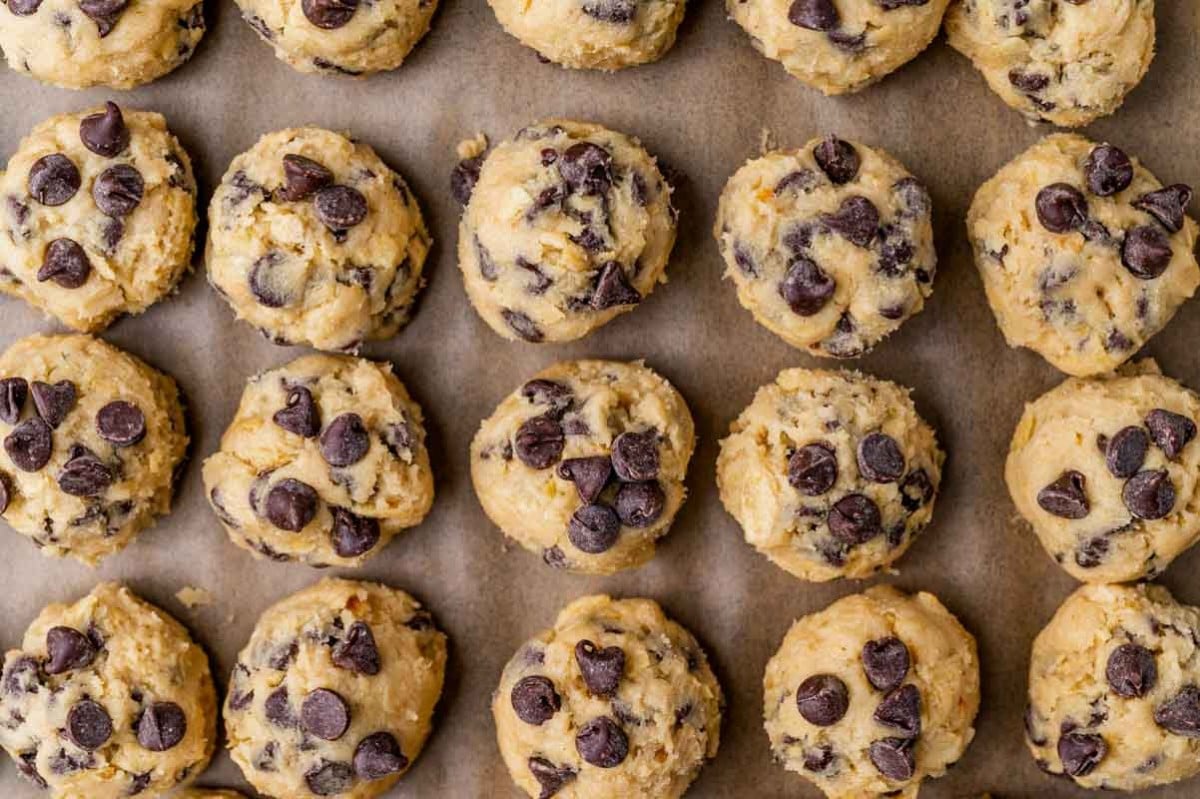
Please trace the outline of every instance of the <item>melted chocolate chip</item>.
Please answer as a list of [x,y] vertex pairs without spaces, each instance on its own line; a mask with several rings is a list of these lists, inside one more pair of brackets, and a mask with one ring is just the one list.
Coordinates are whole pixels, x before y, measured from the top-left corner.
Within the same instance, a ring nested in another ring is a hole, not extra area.
[[314,438],[319,434],[321,425],[319,409],[310,390],[300,385],[289,390],[285,407],[274,414],[272,418],[275,424],[287,431],[305,438]]
[[1084,165],[1084,174],[1089,189],[1098,196],[1111,196],[1125,190],[1131,184],[1133,177],[1133,166],[1125,152],[1118,148],[1108,144],[1102,144],[1091,151]]
[[47,246],[42,264],[36,276],[39,282],[52,280],[61,287],[68,289],[76,289],[83,285],[87,280],[92,268],[90,261],[83,248],[76,242],[67,238],[60,238],[51,241]]
[[821,219],[826,226],[859,247],[867,247],[874,239],[879,228],[880,216],[877,207],[865,197],[853,196],[843,201],[835,213],[823,215]]
[[1123,479],[1130,478],[1138,472],[1143,464],[1150,444],[1150,438],[1143,428],[1130,426],[1121,430],[1108,441],[1105,454],[1107,468],[1113,476]]
[[861,652],[861,661],[868,680],[875,689],[885,692],[891,691],[901,685],[910,667],[910,654],[908,648],[899,638],[889,637],[882,639],[867,641]]
[[624,672],[626,659],[623,650],[615,646],[599,648],[590,640],[581,640],[576,645],[574,651],[576,661],[585,684],[592,694],[604,697],[610,697],[616,694]]
[[888,693],[876,708],[873,717],[879,723],[899,730],[908,737],[917,737],[921,730],[921,698],[919,690],[915,685],[909,684],[900,687]]
[[47,464],[53,451],[51,428],[39,418],[29,418],[17,425],[4,440],[4,449],[17,468],[27,472],[37,472]]
[[1037,217],[1044,228],[1052,233],[1063,234],[1079,228],[1088,219],[1088,207],[1086,198],[1077,188],[1065,183],[1055,183],[1045,187],[1038,193],[1035,203]]
[[370,447],[370,438],[361,416],[355,413],[346,413],[334,418],[320,438],[320,449],[323,457],[330,465],[341,468],[353,465],[365,457]]
[[332,663],[337,667],[360,674],[371,676],[377,675],[381,669],[381,658],[371,628],[365,622],[356,621],[349,629],[344,639],[335,646],[331,654]]
[[661,516],[665,508],[666,497],[658,482],[623,483],[615,496],[615,509],[623,525],[635,528],[646,528],[652,526]]
[[145,184],[141,174],[136,168],[127,164],[118,164],[107,169],[98,176],[93,184],[92,195],[95,202],[100,211],[109,217],[125,217],[132,213],[140,204],[144,196]]
[[28,382],[23,378],[15,377],[0,380],[0,421],[10,425],[16,424],[19,420],[28,394]]
[[541,757],[531,757],[527,762],[528,768],[541,787],[538,799],[550,799],[554,796],[568,783],[574,780],[577,776],[577,772],[568,766],[557,766],[551,762]]
[[46,637],[47,659],[43,667],[47,674],[55,675],[83,668],[91,664],[97,655],[97,649],[89,638],[82,633],[72,628],[61,626],[55,626],[48,631]]
[[575,484],[578,495],[585,504],[590,504],[596,500],[607,484],[612,474],[611,462],[609,456],[593,456],[565,460],[559,466],[557,472],[559,477]]
[[1107,746],[1103,738],[1095,734],[1068,732],[1060,737],[1057,746],[1057,751],[1065,773],[1072,777],[1082,777],[1092,772],[1107,753]]
[[[297,154],[285,154],[282,159],[285,184],[276,194],[283,200],[295,202],[307,199],[320,190],[332,184],[334,179],[332,172],[318,162]],[[307,13],[310,3],[306,2],[302,5]],[[342,0],[333,0],[338,3]]]
[[1171,733],[1190,738],[1200,738],[1200,689],[1193,685],[1187,685],[1175,696],[1155,709],[1153,718],[1157,724]]
[[1152,280],[1162,275],[1170,264],[1173,255],[1169,239],[1159,227],[1139,226],[1128,231],[1122,244],[1121,253],[1122,263],[1133,276],[1142,280]]
[[358,0],[302,0],[301,7],[305,17],[316,27],[327,30],[332,30],[345,26],[354,15],[358,6]]
[[857,449],[857,462],[860,473],[873,482],[885,484],[895,482],[905,474],[905,458],[895,438],[882,433],[872,433],[860,440]]
[[565,436],[560,422],[548,415],[542,415],[528,420],[520,426],[514,440],[514,450],[519,459],[528,467],[538,470],[550,468],[560,460],[565,443]]
[[300,532],[315,517],[319,502],[319,496],[312,487],[296,479],[289,478],[281,481],[271,489],[267,496],[265,514],[268,520],[277,528],[293,532]]
[[871,743],[868,749],[868,754],[872,763],[881,774],[889,779],[901,782],[911,780],[915,773],[914,739],[893,737],[878,740]]
[[[847,142],[830,135],[814,148],[813,155],[819,167],[834,184],[843,185],[855,179],[860,168],[861,160],[854,146]],[[811,0],[814,6],[832,6],[831,0]],[[836,26],[836,9],[833,13]]]
[[1192,188],[1182,184],[1176,184],[1143,195],[1134,201],[1133,205],[1153,216],[1164,228],[1173,233],[1182,229],[1184,222],[1186,210],[1192,198]]
[[845,715],[849,707],[849,692],[844,682],[836,676],[827,674],[812,675],[804,680],[797,690],[796,699],[798,710],[801,716],[810,723],[822,727],[830,726],[841,720]]
[[620,519],[614,510],[606,505],[596,503],[584,506],[575,511],[568,523],[568,539],[578,550],[591,554],[600,554],[609,550],[615,545],[620,533]]
[[332,185],[319,189],[314,196],[314,209],[319,220],[330,230],[336,232],[343,232],[363,222],[368,213],[368,205],[365,197],[357,190],[351,187],[339,185]]
[[47,206],[61,206],[73,198],[81,186],[81,177],[77,167],[65,154],[54,153],[38,159],[31,167],[28,178],[28,192],[38,202]]
[[136,730],[137,739],[141,746],[153,752],[164,752],[178,745],[186,735],[187,727],[187,718],[181,707],[174,702],[157,702],[150,705],[143,713],[137,723]]
[[106,404],[96,414],[96,429],[101,438],[117,447],[128,447],[136,445],[143,440],[146,434],[146,419],[139,407],[127,401],[116,401]]
[[863,544],[882,533],[882,523],[880,511],[877,504],[867,496],[855,493],[847,495],[834,504],[829,513],[827,523],[831,533],[840,540],[849,544]]
[[836,482],[839,472],[835,451],[829,446],[820,442],[804,446],[793,453],[789,459],[787,472],[789,484],[806,496],[821,496],[828,492]]
[[89,151],[108,158],[116,157],[128,147],[130,142],[130,134],[120,109],[116,104],[110,101],[105,103],[105,111],[87,116],[81,121],[79,132],[80,140]]
[[1127,509],[1137,518],[1145,520],[1156,520],[1168,516],[1176,503],[1176,492],[1167,470],[1148,470],[1140,472],[1127,481],[1122,491],[1122,499]]
[[619,435],[613,443],[611,460],[613,468],[618,478],[624,482],[644,482],[654,480],[658,477],[660,469],[660,460],[656,430],[648,430],[640,433],[627,432]]
[[567,149],[557,161],[558,172],[571,191],[591,195],[606,194],[613,182],[611,155],[604,148],[589,142],[579,142]]
[[820,312],[828,303],[833,296],[836,288],[836,281],[808,257],[798,256],[793,259],[785,276],[779,287],[780,294],[795,314],[805,317],[812,316]]
[[350,724],[350,709],[346,702],[337,692],[322,687],[309,693],[305,698],[301,707],[301,723],[304,730],[322,740],[333,741],[340,739],[344,735]]
[[376,732],[362,739],[356,747],[353,757],[354,770],[361,779],[376,780],[404,771],[408,766],[410,761],[402,752],[401,748],[395,737],[387,732]]
[[60,489],[69,495],[81,497],[93,497],[101,494],[116,480],[113,471],[93,453],[85,447],[75,444],[70,453],[69,458],[56,478]]
[[517,716],[525,723],[536,726],[540,726],[553,717],[561,709],[561,699],[550,680],[543,676],[528,676],[515,683],[510,695],[511,704]]
[[1106,677],[1111,689],[1120,696],[1127,698],[1139,698],[1144,696],[1155,686],[1157,679],[1157,668],[1154,653],[1138,644],[1125,644],[1114,649],[1107,660]]
[[1155,409],[1146,416],[1145,423],[1155,443],[1169,459],[1176,459],[1188,444],[1197,436],[1197,425],[1189,418],[1164,409]]
[[1069,471],[1064,473],[1052,483],[1041,489],[1037,496],[1038,505],[1047,512],[1061,518],[1075,520],[1085,518],[1090,513],[1090,505],[1086,493],[1086,477],[1078,471]]
[[81,748],[88,751],[93,751],[99,748],[111,738],[113,731],[111,718],[104,708],[96,702],[89,699],[82,699],[71,707],[67,716],[67,731],[72,741]]
[[580,756],[589,764],[602,768],[615,768],[628,756],[628,740],[624,732],[616,721],[606,716],[600,716],[589,721],[580,728],[576,735],[576,748]]

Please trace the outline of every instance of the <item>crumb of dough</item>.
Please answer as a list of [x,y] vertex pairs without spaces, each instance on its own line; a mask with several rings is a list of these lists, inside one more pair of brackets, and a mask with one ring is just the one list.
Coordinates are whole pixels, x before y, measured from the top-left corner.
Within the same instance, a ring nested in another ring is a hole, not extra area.
[[212,593],[205,589],[191,586],[186,586],[179,590],[175,595],[179,602],[189,609],[206,606],[213,604],[214,599]]
[[476,157],[483,154],[488,148],[488,141],[486,135],[481,132],[477,132],[473,138],[466,139],[458,143],[456,150],[457,155],[460,160],[464,160]]

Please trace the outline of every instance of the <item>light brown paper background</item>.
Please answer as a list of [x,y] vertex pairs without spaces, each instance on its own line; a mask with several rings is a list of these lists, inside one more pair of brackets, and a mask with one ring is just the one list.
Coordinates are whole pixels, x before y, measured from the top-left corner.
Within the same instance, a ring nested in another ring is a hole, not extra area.
[[[963,219],[975,187],[1042,134],[993,97],[978,74],[940,39],[910,65],[857,96],[830,100],[807,88],[755,52],[717,0],[692,0],[676,46],[661,63],[612,75],[571,72],[544,64],[502,31],[483,0],[445,0],[429,35],[400,70],[361,81],[300,75],[275,59],[227,1],[210,4],[211,28],[191,62],[161,81],[115,98],[125,105],[162,111],[194,159],[204,204],[231,159],[264,132],[305,123],[355,131],[412,182],[437,243],[426,268],[430,281],[411,326],[392,341],[370,344],[365,354],[390,360],[426,412],[438,494],[432,515],[353,575],[403,586],[427,603],[452,642],[448,678],[429,746],[393,795],[408,797],[517,797],[495,745],[488,703],[503,664],[523,641],[552,622],[558,608],[578,595],[602,591],[655,598],[704,643],[729,699],[719,756],[702,771],[689,797],[817,797],[810,784],[772,763],[761,721],[761,673],[792,620],[877,581],[814,585],[795,580],[751,549],[717,499],[714,472],[717,442],[757,388],[785,367],[816,364],[759,327],[737,303],[709,231],[724,180],[757,149],[765,127],[786,147],[828,131],[888,149],[928,184],[934,198],[940,270],[929,307],[854,367],[912,386],[921,413],[938,429],[950,461],[932,526],[900,562],[896,585],[935,592],[979,638],[984,692],[976,740],[956,769],[921,793],[934,799],[991,790],[1005,796],[1087,796],[1039,772],[1024,747],[1021,720],[1029,644],[1075,584],[1012,519],[1014,511],[1002,482],[1002,460],[1023,404],[1059,382],[1060,376],[1037,356],[1004,346],[970,257]],[[653,153],[685,175],[675,196],[682,220],[669,278],[641,307],[577,344],[544,346],[503,342],[480,321],[467,302],[453,255],[458,211],[447,191],[455,143],[481,129],[496,142],[540,116],[588,118],[639,136]],[[696,418],[701,442],[689,472],[690,497],[651,565],[610,579],[558,573],[503,538],[483,515],[469,482],[467,446],[480,420],[528,376],[556,360],[577,357],[643,358],[681,389]],[[101,579],[121,579],[183,620],[211,654],[220,690],[260,611],[320,577],[308,567],[257,561],[230,543],[203,499],[199,461],[215,449],[247,377],[303,353],[274,346],[234,317],[195,269],[176,296],[137,318],[120,320],[104,337],[176,376],[189,399],[193,452],[172,513],[99,570],[41,557],[26,539],[0,529],[0,646],[13,648],[36,612],[48,602],[76,599]],[[1139,155],[1162,180],[1200,186],[1196,131],[1200,118],[1200,61],[1194,0],[1158,0],[1159,53],[1147,78],[1116,115],[1090,127],[1091,137],[1110,140]],[[0,148],[6,160],[29,129],[45,117],[100,102],[111,93],[54,90],[7,71],[0,74]],[[1189,304],[1147,348],[1168,373],[1200,389],[1200,301]],[[0,345],[55,326],[15,300],[0,299]],[[1200,604],[1200,548],[1178,559],[1162,580],[1184,600]],[[235,766],[221,753],[201,783],[246,788]],[[173,595],[188,584],[214,592],[214,606],[187,611]],[[0,797],[36,796],[6,761],[0,765]],[[1147,795],[1184,798],[1200,793],[1200,780]]]

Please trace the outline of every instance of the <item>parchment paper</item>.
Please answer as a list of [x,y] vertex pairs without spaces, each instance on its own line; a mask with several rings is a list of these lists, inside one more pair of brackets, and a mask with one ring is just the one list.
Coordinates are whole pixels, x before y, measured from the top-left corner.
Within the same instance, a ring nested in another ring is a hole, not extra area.
[[[950,460],[933,524],[886,581],[936,593],[980,640],[984,694],[975,742],[957,767],[921,793],[936,799],[990,790],[1004,796],[1087,796],[1039,772],[1023,745],[1021,716],[1030,642],[1075,584],[1017,524],[1002,478],[1003,457],[1023,405],[1062,379],[1038,356],[1004,346],[970,257],[963,219],[975,187],[1041,135],[992,95],[976,72],[942,41],[883,83],[852,97],[828,100],[756,53],[717,0],[692,0],[676,46],[661,63],[613,75],[570,72],[545,64],[503,32],[483,0],[444,0],[431,33],[399,71],[360,81],[299,75],[278,61],[239,18],[232,2],[210,3],[211,28],[191,63],[159,82],[115,98],[124,105],[160,110],[193,157],[204,205],[231,159],[264,132],[302,123],[352,130],[410,179],[437,242],[427,267],[430,280],[412,325],[394,340],[370,345],[365,354],[390,360],[426,412],[438,494],[432,515],[352,576],[381,580],[411,591],[431,608],[452,642],[448,679],[429,746],[393,795],[409,797],[517,797],[496,748],[488,702],[503,665],[523,640],[552,623],[558,608],[581,593],[602,592],[655,597],[705,644],[728,697],[719,758],[705,767],[690,797],[817,797],[807,782],[772,763],[761,719],[761,672],[792,621],[870,583],[801,583],[756,554],[718,503],[714,477],[717,442],[757,388],[785,367],[816,364],[756,324],[737,302],[709,231],[725,178],[758,150],[764,127],[785,147],[829,131],[886,148],[928,184],[934,198],[940,270],[929,307],[855,367],[914,387],[919,410],[938,429]],[[675,198],[683,216],[669,280],[641,307],[579,343],[559,347],[504,343],[483,325],[467,302],[454,256],[458,210],[447,192],[455,142],[482,130],[496,142],[540,116],[589,118],[635,135],[684,176]],[[585,356],[645,360],[682,390],[696,418],[701,442],[689,473],[690,497],[651,565],[610,579],[558,573],[501,536],[482,513],[469,482],[467,446],[480,420],[528,375],[557,360]],[[181,619],[210,653],[220,689],[263,608],[320,577],[308,567],[256,561],[229,542],[203,498],[199,461],[215,449],[248,376],[302,354],[270,344],[233,315],[206,283],[198,261],[177,296],[107,330],[104,337],[176,376],[189,399],[193,453],[172,513],[99,570],[41,557],[27,540],[0,528],[0,646],[14,647],[42,605],[83,595],[100,579],[121,579]],[[1138,154],[1163,181],[1200,184],[1195,132],[1200,121],[1200,68],[1194,0],[1158,0],[1159,53],[1147,78],[1117,113],[1088,131]],[[69,93],[5,71],[0,77],[0,151],[5,161],[35,122],[108,99],[108,91]],[[1200,389],[1200,301],[1191,303],[1147,348],[1168,373]],[[0,345],[55,326],[16,300],[0,299]],[[1200,604],[1200,548],[1178,559],[1163,578],[1181,600]],[[201,783],[247,789],[236,767],[221,753]],[[36,796],[7,761],[0,765],[0,797]],[[189,611],[173,597],[185,585],[212,590],[216,604]],[[1200,793],[1200,779],[1149,795],[1186,798]]]

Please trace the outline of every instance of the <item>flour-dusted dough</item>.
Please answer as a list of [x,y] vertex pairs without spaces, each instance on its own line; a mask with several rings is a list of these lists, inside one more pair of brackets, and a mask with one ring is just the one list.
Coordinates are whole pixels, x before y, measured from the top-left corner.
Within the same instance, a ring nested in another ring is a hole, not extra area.
[[684,793],[706,761],[717,755],[724,696],[701,647],[687,630],[667,617],[653,600],[587,596],[573,602],[561,611],[553,627],[526,642],[506,665],[492,704],[500,750],[513,780],[531,797],[566,799],[625,799],[630,796],[675,799]]
[[764,715],[773,753],[788,768],[816,784],[830,799],[849,799],[878,796],[916,797],[923,779],[940,776],[962,756],[974,736],[973,722],[980,702],[979,666],[975,640],[931,593],[904,594],[889,586],[877,586],[861,594],[849,596],[796,622],[769,663],[764,678]]
[[676,236],[676,215],[671,203],[671,189],[657,167],[655,159],[635,139],[594,124],[564,120],[549,120],[527,127],[489,153],[464,162],[455,173],[455,190],[465,207],[459,229],[458,258],[468,296],[483,320],[504,338],[534,342],[575,340],[636,306],[666,277],[665,270]]
[[1200,774],[1200,688],[1200,610],[1179,604],[1163,586],[1091,585],[1080,588],[1066,600],[1033,644],[1029,674],[1029,704],[1026,714],[1026,741],[1039,766],[1050,774],[1069,777],[1085,788],[1132,791],[1147,789]]
[[506,533],[553,567],[605,575],[641,565],[653,557],[657,540],[666,534],[686,495],[685,476],[695,445],[694,422],[683,398],[669,382],[639,362],[575,361],[561,363],[544,370],[504,400],[490,418],[484,421],[471,446],[471,470],[476,493],[487,514]]
[[931,520],[944,460],[933,430],[918,414],[907,389],[893,383],[853,373],[796,369],[783,370],[774,382],[759,389],[752,402],[732,424],[718,456],[717,479],[722,503],[742,528],[747,541],[781,567],[799,578],[814,581],[868,577],[897,561]]
[[978,190],[968,215],[968,229],[990,304],[1009,345],[1031,348],[1064,372],[1078,377],[1106,373],[1126,361],[1169,321],[1200,284],[1200,270],[1194,254],[1198,226],[1185,212],[1193,191],[1182,183],[1164,187],[1141,163],[1110,144],[1097,145],[1075,134],[1049,135],[1005,166]]
[[432,506],[435,492],[420,409],[388,365],[348,356],[309,355],[250,379],[233,421],[223,434],[219,451],[204,461],[203,476],[209,501],[232,541],[259,557],[280,561],[296,560],[312,566],[358,566],[380,551],[396,534],[421,522]]
[[728,15],[750,35],[754,47],[768,57],[781,63],[790,74],[828,95],[855,92],[883,78],[915,57],[930,44],[938,32],[949,0],[726,0]]
[[306,343],[323,350],[356,351],[364,340],[391,337],[407,322],[416,293],[423,284],[422,271],[431,243],[418,204],[403,178],[386,166],[368,145],[337,133],[312,127],[288,129],[263,136],[251,149],[235,158],[212,199],[206,258],[209,280],[239,316],[278,343]]
[[328,579],[272,605],[260,618],[233,671],[224,713],[229,750],[247,779],[260,793],[280,799],[310,799],[315,796],[337,796],[349,799],[368,799],[389,791],[417,759],[430,732],[433,712],[442,690],[447,654],[447,639],[436,627],[428,611],[405,592],[375,583]]
[[122,314],[139,314],[168,294],[191,264],[196,223],[196,187],[188,156],[157,113],[121,109],[111,103],[85,112],[59,115],[42,122],[22,141],[0,178],[0,291],[16,296],[80,332],[97,332]]
[[0,684],[0,744],[12,756],[19,772],[55,799],[121,799],[135,795],[157,798],[196,778],[208,764],[216,739],[216,697],[206,655],[177,621],[116,583],[103,583],[74,604],[53,604],[44,609],[27,630],[21,648],[7,652]]
[[726,264],[726,276],[736,284],[739,301],[763,325],[794,346],[818,356],[847,358],[863,354],[922,308],[933,287],[937,258],[933,242],[930,193],[904,167],[884,152],[831,136],[813,140],[797,151],[775,151],[750,161],[730,178],[721,197],[714,232]]
[[88,335],[30,336],[14,343],[0,357],[0,514],[19,533],[31,539],[47,555],[70,556],[90,565],[124,548],[142,530],[170,509],[175,477],[189,443],[176,382],[136,358]]
[[1115,111],[1147,72],[1155,50],[1154,0],[960,0],[947,11],[946,24],[949,44],[971,59],[993,90],[1010,106],[1034,122],[1044,120],[1063,127],[1079,127]]

